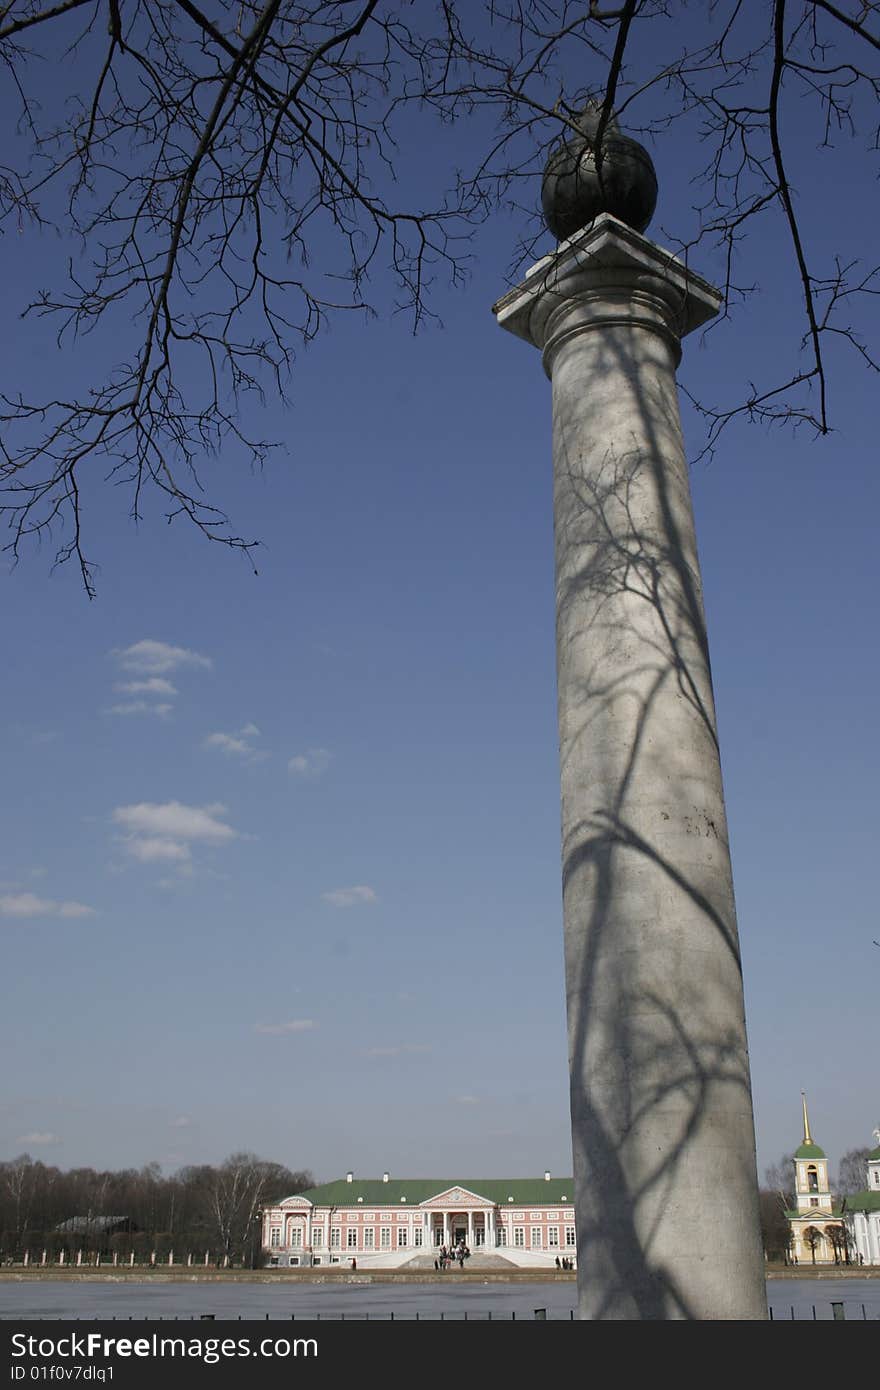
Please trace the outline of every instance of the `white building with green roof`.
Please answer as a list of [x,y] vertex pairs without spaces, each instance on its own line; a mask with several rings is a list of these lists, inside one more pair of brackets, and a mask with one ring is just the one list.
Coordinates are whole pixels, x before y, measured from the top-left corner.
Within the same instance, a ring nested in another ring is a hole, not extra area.
[[387,1171],[380,1179],[357,1180],[350,1171],[345,1178],[308,1189],[265,1208],[262,1214],[262,1253],[269,1264],[300,1266],[355,1263],[358,1268],[432,1268],[441,1251],[468,1251],[465,1260],[469,1267],[492,1264],[533,1268],[574,1267],[576,1248],[573,1178],[552,1178],[549,1172],[536,1179],[393,1179]]
[[880,1127],[873,1134],[877,1147],[868,1153],[866,1178],[868,1184],[863,1191],[846,1196],[842,1203],[842,1210],[849,1238],[851,1258],[854,1254],[859,1263],[865,1265],[880,1265]]

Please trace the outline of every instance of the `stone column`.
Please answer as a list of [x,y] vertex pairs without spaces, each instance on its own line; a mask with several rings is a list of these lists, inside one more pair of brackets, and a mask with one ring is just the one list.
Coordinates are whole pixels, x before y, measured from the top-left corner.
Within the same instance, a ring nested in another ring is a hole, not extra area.
[[529,271],[524,281],[494,306],[499,324],[540,349],[552,384],[558,700],[562,817],[562,871],[580,1316],[591,1319],[764,1319],[767,1315],[758,1211],[754,1137],[739,951],[697,548],[675,381],[681,338],[717,313],[721,297],[709,284],[631,227],[603,211]]

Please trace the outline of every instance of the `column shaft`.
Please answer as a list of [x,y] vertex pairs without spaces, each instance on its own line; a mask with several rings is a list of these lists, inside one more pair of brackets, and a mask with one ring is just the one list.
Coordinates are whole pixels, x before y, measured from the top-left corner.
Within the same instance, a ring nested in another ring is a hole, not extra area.
[[766,1311],[740,961],[699,566],[675,380],[682,330],[712,312],[711,289],[643,238],[605,217],[580,252],[560,250],[556,262],[501,302],[520,325],[507,324],[541,348],[552,381],[558,704],[561,779],[563,899],[580,1308],[582,1318],[765,1318]]

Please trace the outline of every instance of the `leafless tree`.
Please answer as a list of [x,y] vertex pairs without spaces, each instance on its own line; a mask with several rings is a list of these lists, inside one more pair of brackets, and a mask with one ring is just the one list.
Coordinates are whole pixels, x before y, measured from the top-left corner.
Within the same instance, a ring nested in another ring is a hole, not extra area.
[[793,1205],[794,1197],[794,1159],[789,1155],[783,1155],[777,1162],[765,1168],[763,1188],[776,1193],[783,1208],[787,1209]]
[[781,1201],[779,1191],[761,1189],[759,1193],[759,1204],[763,1245],[766,1258],[788,1262],[792,1236],[791,1227],[786,1214],[786,1205]]
[[306,1173],[292,1173],[281,1165],[264,1160],[252,1153],[240,1152],[232,1155],[220,1166],[184,1171],[181,1177],[193,1183],[222,1255],[229,1257],[247,1255],[255,1220],[263,1202],[301,1190],[310,1184],[310,1175]]
[[11,1217],[9,1226],[18,1242],[26,1235],[30,1222],[32,1208],[38,1187],[38,1173],[41,1165],[35,1165],[29,1154],[23,1154],[10,1161],[0,1164],[0,1190],[11,1205]]
[[823,1236],[821,1231],[814,1227],[810,1226],[805,1229],[803,1233],[803,1241],[809,1250],[811,1255],[811,1264],[816,1265],[816,1255],[817,1249],[821,1249],[823,1242]]
[[847,1230],[845,1224],[834,1224],[826,1227],[826,1234],[832,1249],[835,1264],[849,1263],[849,1244]]
[[[601,172],[604,131],[613,112],[632,133],[675,141],[681,158],[692,160],[698,203],[677,249],[719,253],[728,315],[748,292],[774,217],[786,236],[801,310],[790,355],[773,378],[752,382],[728,401],[695,402],[706,423],[709,450],[736,417],[828,429],[830,369],[840,348],[873,372],[879,360],[860,327],[863,304],[878,292],[878,264],[824,251],[809,221],[818,201],[798,197],[804,169],[796,142],[814,142],[814,165],[834,147],[852,146],[865,166],[878,153],[879,6],[866,0],[775,0],[758,8],[736,0],[620,0],[494,0],[488,7],[461,0],[219,0],[207,7],[190,0],[9,0],[0,6],[0,59],[19,126],[0,171],[0,221],[24,234],[54,225],[68,237],[67,273],[21,308],[48,323],[63,346],[88,340],[88,360],[71,352],[45,390],[7,388],[0,410],[0,503],[11,528],[7,548],[15,559],[30,542],[52,537],[56,560],[74,558],[91,595],[95,574],[85,536],[88,499],[106,481],[126,484],[134,518],[154,492],[208,537],[252,555],[252,539],[237,535],[201,477],[211,456],[233,449],[258,466],[271,445],[248,425],[246,397],[285,392],[298,346],[311,340],[334,311],[371,312],[375,299],[406,311],[414,328],[429,316],[437,277],[459,284],[467,271],[468,235],[499,201],[524,202],[522,254],[534,245],[538,175],[550,144],[567,130],[587,97],[602,102],[596,161]],[[471,166],[459,171],[440,153],[446,125],[466,120]]]
[[842,1196],[864,1191],[867,1186],[867,1164],[870,1151],[867,1147],[863,1147],[850,1150],[842,1157],[838,1171],[836,1190],[838,1194]]

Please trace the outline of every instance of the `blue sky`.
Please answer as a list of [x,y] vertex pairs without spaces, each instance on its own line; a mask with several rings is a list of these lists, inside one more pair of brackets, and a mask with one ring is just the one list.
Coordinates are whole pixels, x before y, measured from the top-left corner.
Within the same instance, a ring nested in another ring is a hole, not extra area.
[[[259,536],[258,571],[150,509],[135,528],[120,490],[96,486],[88,505],[99,596],[89,604],[71,566],[51,573],[48,549],[4,573],[0,918],[7,988],[0,1026],[7,1060],[0,1092],[0,1157],[25,1151],[57,1165],[133,1166],[155,1159],[167,1170],[247,1148],[316,1175],[567,1172],[570,1168],[562,958],[554,651],[549,389],[536,352],[498,330],[492,318],[518,228],[500,213],[477,234],[467,288],[437,295],[443,325],[412,335],[396,316],[339,319],[298,359],[289,410],[270,402],[261,428],[286,446],[255,476],[230,455],[209,464],[204,477],[242,534]],[[878,666],[876,383],[841,359],[832,364],[834,432],[823,440],[737,425],[692,476],[707,608],[742,946],[760,1170],[800,1140],[800,1089],[807,1089],[814,1135],[834,1162],[878,1124],[875,1049],[880,927],[875,902]],[[796,290],[783,241],[768,229],[749,265],[761,291],[713,334],[686,342],[681,377],[696,392],[728,400],[761,365],[794,356]],[[14,320],[19,298],[59,257],[50,236],[5,240],[8,324],[2,347],[4,379],[28,386],[71,368],[35,325]],[[690,205],[686,152],[656,146],[662,200],[649,235],[686,234]],[[851,250],[857,234],[832,197],[811,188],[814,248]],[[687,439],[696,450],[699,426],[685,411]]]

